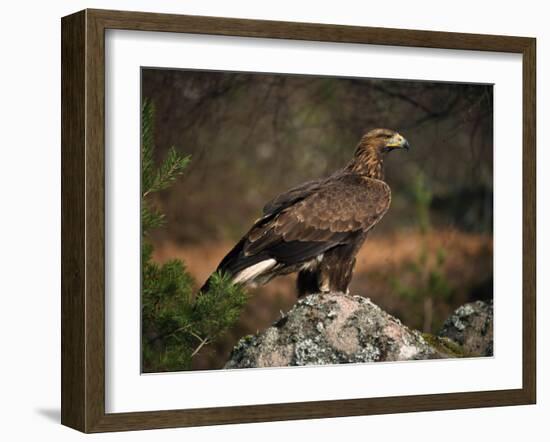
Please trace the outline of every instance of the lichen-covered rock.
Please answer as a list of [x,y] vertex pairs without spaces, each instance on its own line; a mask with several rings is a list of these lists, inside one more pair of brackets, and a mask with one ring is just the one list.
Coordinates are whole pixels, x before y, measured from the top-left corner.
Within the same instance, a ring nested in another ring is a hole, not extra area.
[[457,356],[432,347],[418,331],[411,330],[395,318],[382,310],[367,298],[339,293],[311,294],[300,300],[292,309],[270,328],[256,335],[243,338],[235,347],[225,368],[240,368],[315,365],[383,361],[395,361],[452,357]]
[[466,354],[473,356],[493,356],[493,305],[492,301],[486,302],[480,301],[476,301],[464,305],[455,310],[454,312],[445,322],[439,336],[448,338],[457,343],[462,347]]

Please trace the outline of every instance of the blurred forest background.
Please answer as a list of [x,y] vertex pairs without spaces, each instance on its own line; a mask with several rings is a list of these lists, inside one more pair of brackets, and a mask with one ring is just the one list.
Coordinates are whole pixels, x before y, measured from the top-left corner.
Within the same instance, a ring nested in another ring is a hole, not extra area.
[[[239,238],[247,231],[267,201],[298,183],[330,174],[350,161],[356,144],[366,130],[383,126],[398,131],[410,141],[411,151],[391,154],[386,159],[386,180],[392,188],[392,206],[380,224],[373,230],[359,254],[350,291],[369,298],[410,327],[428,332],[437,331],[447,316],[457,307],[470,300],[493,298],[492,241],[493,209],[493,89],[491,85],[325,77],[295,75],[189,71],[146,68],[142,69],[142,97],[154,103],[156,162],[162,162],[172,145],[183,155],[192,155],[184,174],[171,187],[155,196],[155,202],[166,215],[166,226],[151,233],[154,260],[162,263],[174,258],[183,259],[198,288]],[[238,322],[220,341],[205,347],[193,362],[193,369],[222,368],[238,338],[266,328],[297,301],[293,274],[255,289]]]

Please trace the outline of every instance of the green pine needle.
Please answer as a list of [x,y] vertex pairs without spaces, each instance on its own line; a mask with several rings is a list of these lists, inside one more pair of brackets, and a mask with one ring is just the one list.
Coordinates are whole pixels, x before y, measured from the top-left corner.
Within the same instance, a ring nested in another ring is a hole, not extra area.
[[226,332],[238,319],[247,298],[242,288],[231,283],[230,278],[222,275],[213,275],[210,290],[195,300],[194,291],[194,281],[181,260],[173,260],[161,265],[153,261],[153,247],[148,240],[150,230],[161,227],[166,223],[165,215],[148,201],[150,194],[169,188],[183,172],[191,160],[189,156],[182,156],[173,146],[168,152],[166,159],[157,167],[154,160],[154,107],[149,100],[145,100],[142,109],[142,207],[141,212],[142,242],[142,369],[146,372],[191,370],[193,358],[209,344]]

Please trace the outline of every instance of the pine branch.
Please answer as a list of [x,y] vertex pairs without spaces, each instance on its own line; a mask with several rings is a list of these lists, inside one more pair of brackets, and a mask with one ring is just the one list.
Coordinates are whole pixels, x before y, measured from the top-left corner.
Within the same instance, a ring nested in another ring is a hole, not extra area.
[[190,160],[190,156],[182,156],[173,146],[168,152],[166,158],[158,168],[154,160],[154,108],[150,100],[145,100],[142,109],[142,203],[141,214],[142,236],[142,362],[144,371],[149,372],[169,371],[191,369],[192,360],[204,347],[212,342],[237,321],[242,307],[246,301],[246,296],[242,288],[233,284],[228,276],[214,275],[208,293],[195,301],[193,295],[194,281],[181,260],[172,260],[162,265],[153,261],[153,248],[146,237],[151,229],[161,227],[165,221],[164,214],[153,206],[147,199],[150,194],[167,188],[181,175]]
[[181,156],[173,146],[169,151],[167,157],[154,176],[154,178],[146,183],[146,186],[142,188],[142,197],[144,198],[151,193],[165,189],[172,185],[178,176],[182,174],[184,170],[190,162],[190,156]]
[[142,143],[142,198],[152,193],[168,188],[189,164],[190,156],[182,156],[173,146],[169,151],[167,157],[155,173],[154,154],[154,107],[151,101],[146,99],[143,103],[142,110],[142,121],[141,125]]
[[215,273],[210,280],[208,292],[196,298],[194,306],[195,321],[198,323],[196,329],[198,334],[214,339],[222,334],[232,325],[238,320],[243,307],[248,300],[248,296],[241,286],[233,284],[229,275],[225,274]]
[[147,235],[150,230],[155,228],[162,227],[165,223],[165,215],[159,211],[148,206],[147,203],[144,202],[143,201],[141,211],[142,235]]
[[143,103],[142,110],[141,128],[142,146],[141,145],[142,153],[142,162],[141,166],[142,176],[142,195],[144,190],[150,188],[152,179],[154,175],[154,162],[153,158],[154,144],[153,138],[154,128],[154,107],[150,100],[145,99]]

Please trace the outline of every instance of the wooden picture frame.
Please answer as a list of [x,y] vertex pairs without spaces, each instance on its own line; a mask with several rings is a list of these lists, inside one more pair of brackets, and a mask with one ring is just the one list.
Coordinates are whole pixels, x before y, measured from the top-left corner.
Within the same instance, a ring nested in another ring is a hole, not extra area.
[[[85,10],[62,18],[62,402],[61,419],[63,424],[84,432],[98,432],[331,417],[528,404],[536,403],[536,321],[535,300],[536,263],[535,114],[535,68],[536,42],[533,38],[314,24],[99,10]],[[155,31],[298,40],[517,53],[522,55],[523,71],[523,384],[519,389],[325,401],[123,413],[106,413],[105,408],[105,194],[105,29]]]

